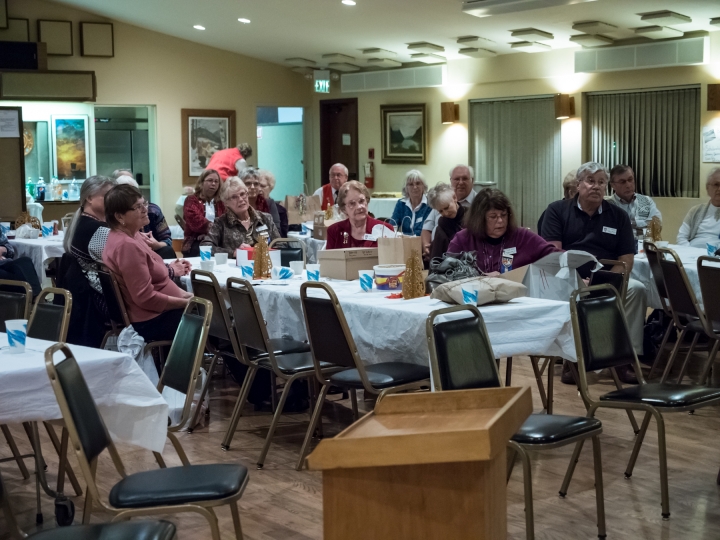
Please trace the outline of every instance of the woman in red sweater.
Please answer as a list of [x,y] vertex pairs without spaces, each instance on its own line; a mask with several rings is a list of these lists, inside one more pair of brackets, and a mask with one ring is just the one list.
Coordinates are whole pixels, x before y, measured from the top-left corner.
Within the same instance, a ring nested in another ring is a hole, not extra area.
[[153,251],[142,238],[139,231],[148,223],[147,204],[139,190],[129,185],[118,185],[105,195],[106,220],[111,229],[102,256],[104,264],[116,275],[129,318],[135,331],[148,343],[152,341],[173,340],[184,309],[192,295],[179,287],[173,282],[172,277],[186,275],[190,270],[190,264],[182,259],[166,265],[158,254]]
[[214,220],[224,214],[226,208],[220,198],[220,190],[221,182],[219,173],[212,169],[206,169],[200,176],[196,185],[194,194],[189,196],[185,199],[183,211],[185,223],[183,248],[182,252],[185,257],[194,257],[199,256],[199,247]]
[[328,228],[326,249],[337,249],[361,247],[377,247],[377,239],[382,233],[384,227],[390,230],[383,232],[389,236],[394,235],[394,229],[386,223],[368,216],[368,203],[370,199],[370,193],[364,185],[357,181],[348,181],[339,188],[338,195],[338,205],[340,209],[348,218],[332,225]]

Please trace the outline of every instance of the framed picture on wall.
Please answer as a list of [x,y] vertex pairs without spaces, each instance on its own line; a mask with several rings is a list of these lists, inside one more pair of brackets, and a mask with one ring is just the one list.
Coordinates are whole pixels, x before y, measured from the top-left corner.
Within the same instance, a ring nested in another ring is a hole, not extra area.
[[381,105],[382,147],[382,163],[415,164],[425,164],[427,157],[427,135],[426,108],[425,104],[409,104],[405,105]]
[[183,185],[190,185],[194,184],[207,165],[211,157],[215,152],[235,146],[235,111],[229,110],[213,110],[181,109],[182,135]]
[[83,180],[88,177],[89,165],[89,141],[88,124],[89,120],[87,115],[52,115],[51,120],[51,130],[53,161],[53,175],[61,179],[73,179]]

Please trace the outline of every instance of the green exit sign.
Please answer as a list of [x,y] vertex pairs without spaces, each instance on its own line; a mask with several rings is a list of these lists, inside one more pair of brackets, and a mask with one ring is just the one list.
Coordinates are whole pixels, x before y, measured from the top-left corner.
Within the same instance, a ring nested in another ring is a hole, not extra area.
[[330,81],[328,80],[316,80],[315,83],[315,92],[318,93],[329,93],[330,91]]
[[313,75],[315,91],[317,93],[330,93],[330,70],[315,70]]

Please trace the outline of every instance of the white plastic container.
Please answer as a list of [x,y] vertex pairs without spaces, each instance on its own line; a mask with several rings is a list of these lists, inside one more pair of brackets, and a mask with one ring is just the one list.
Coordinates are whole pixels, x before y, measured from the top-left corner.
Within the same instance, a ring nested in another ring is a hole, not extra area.
[[391,264],[387,265],[376,265],[373,267],[375,278],[375,285],[378,290],[402,290],[402,285],[403,277],[406,269],[406,265],[396,264]]

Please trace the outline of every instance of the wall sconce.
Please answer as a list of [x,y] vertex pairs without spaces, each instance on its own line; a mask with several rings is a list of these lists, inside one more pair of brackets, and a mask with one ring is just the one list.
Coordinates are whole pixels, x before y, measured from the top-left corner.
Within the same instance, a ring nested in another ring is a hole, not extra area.
[[720,111],[720,84],[708,84],[707,111]]
[[554,102],[556,119],[560,120],[569,118],[575,115],[575,98],[567,94],[556,94],[554,97]]
[[442,124],[451,124],[459,121],[459,104],[452,102],[441,102],[441,114]]

